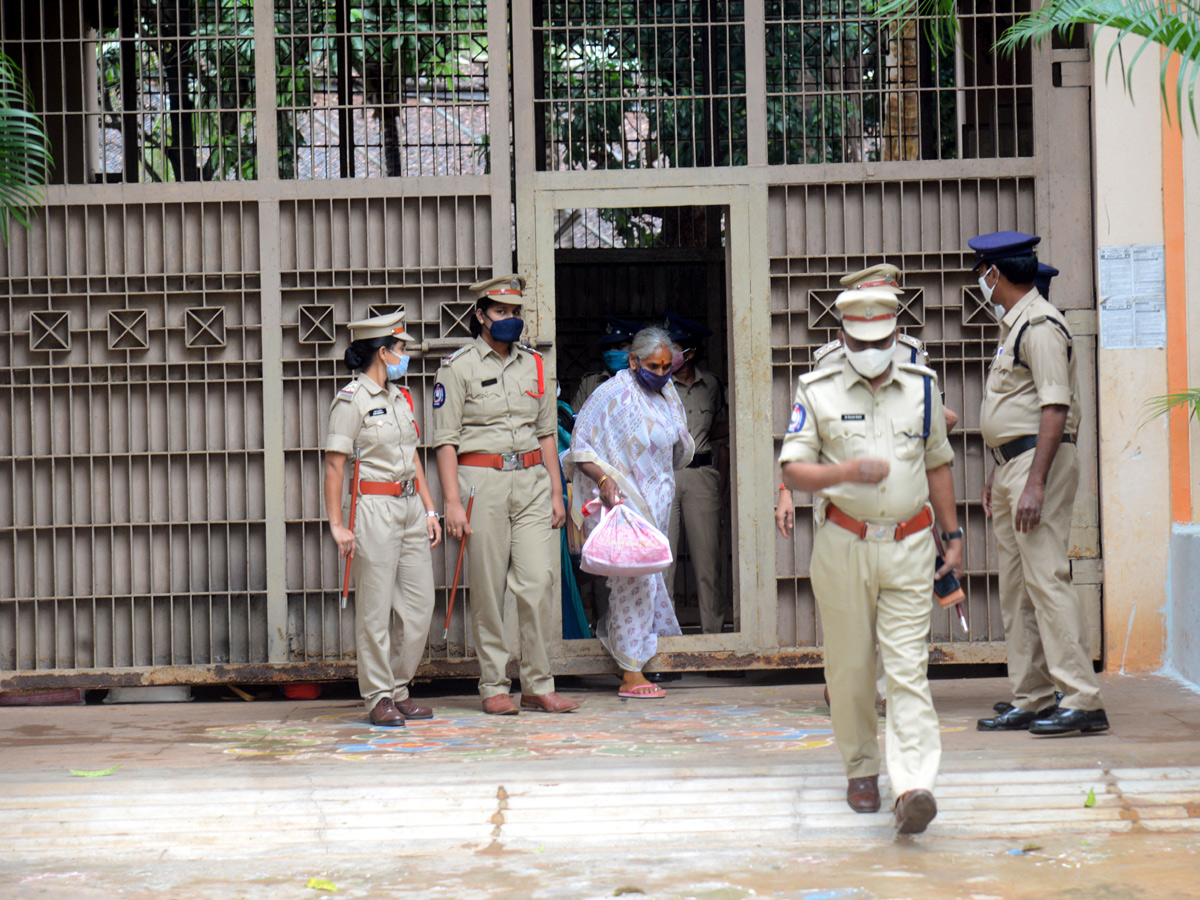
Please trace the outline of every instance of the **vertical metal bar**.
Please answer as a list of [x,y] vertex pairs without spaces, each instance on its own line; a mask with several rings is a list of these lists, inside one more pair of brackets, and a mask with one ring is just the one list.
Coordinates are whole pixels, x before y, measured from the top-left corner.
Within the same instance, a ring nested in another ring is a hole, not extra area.
[[335,0],[335,40],[337,56],[336,69],[338,104],[338,129],[340,177],[355,178],[354,138],[353,119],[351,115],[351,45],[349,29],[348,0]]
[[[492,235],[491,260],[493,271],[510,271],[512,267],[513,246],[510,215],[513,198],[511,172],[512,155],[508,137],[512,112],[509,101],[508,78],[508,3],[500,0],[490,0],[487,7],[487,25],[488,55],[487,78],[490,141],[491,231]],[[533,151],[544,157],[544,136]],[[531,111],[535,108],[532,93],[525,100]],[[541,65],[542,57],[533,57],[530,61],[536,67]],[[479,248],[473,248],[472,259],[479,262]],[[504,48],[499,55],[493,48]]]
[[[764,166],[768,164],[768,142],[766,50],[766,29],[764,3],[746,3],[745,8],[745,43],[746,129],[748,164],[752,166]],[[781,41],[786,29],[781,28]],[[733,119],[731,105],[731,124]]]

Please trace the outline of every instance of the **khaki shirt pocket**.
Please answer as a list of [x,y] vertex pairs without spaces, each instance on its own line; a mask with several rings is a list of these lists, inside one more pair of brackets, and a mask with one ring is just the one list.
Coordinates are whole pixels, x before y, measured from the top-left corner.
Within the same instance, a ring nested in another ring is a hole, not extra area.
[[999,359],[995,360],[989,371],[987,383],[987,390],[1001,392],[1011,388],[1014,365],[1014,361],[1006,347],[1006,352]]
[[925,442],[922,432],[924,425],[923,418],[907,418],[893,419],[893,452],[896,459],[909,460],[917,458],[924,452]]
[[867,422],[863,421],[837,421],[830,424],[830,443],[836,457],[843,460],[864,456],[868,450]]
[[399,444],[401,435],[400,427],[393,414],[389,413],[382,415],[364,417],[363,424],[358,437],[358,443],[360,447],[365,448],[394,444]]

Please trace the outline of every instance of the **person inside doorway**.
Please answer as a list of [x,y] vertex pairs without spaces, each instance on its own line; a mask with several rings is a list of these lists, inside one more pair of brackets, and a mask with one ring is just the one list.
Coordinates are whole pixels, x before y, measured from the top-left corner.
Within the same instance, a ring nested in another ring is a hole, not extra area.
[[[678,560],[682,534],[686,534],[692,567],[695,577],[702,633],[720,633],[730,608],[729,599],[719,589],[719,568],[724,556],[721,550],[720,529],[725,515],[729,465],[728,446],[729,431],[723,387],[718,377],[696,365],[705,339],[713,334],[707,327],[668,311],[663,325],[679,349],[672,380],[685,410],[688,430],[695,444],[695,453],[687,468],[677,473],[675,494],[671,510],[668,535],[674,560]],[[666,572],[666,587],[674,596],[676,562]]]
[[577,416],[585,402],[597,388],[618,372],[629,368],[628,356],[634,334],[639,330],[641,326],[627,320],[615,317],[607,317],[604,332],[599,339],[604,365],[603,371],[588,373],[582,379],[571,400],[571,407]]

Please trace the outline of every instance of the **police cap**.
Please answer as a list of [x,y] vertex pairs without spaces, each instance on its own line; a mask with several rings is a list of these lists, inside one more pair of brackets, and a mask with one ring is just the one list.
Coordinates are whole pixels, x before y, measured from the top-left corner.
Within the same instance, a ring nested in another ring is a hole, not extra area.
[[413,341],[412,336],[405,331],[403,323],[405,314],[403,310],[396,312],[348,323],[347,327],[350,331],[352,341],[391,336],[403,341]]
[[977,253],[972,269],[983,263],[992,262],[999,259],[1029,255],[1035,253],[1034,248],[1041,240],[1040,236],[1014,231],[1000,231],[977,236],[969,240],[968,245]]
[[842,291],[834,302],[841,317],[843,332],[860,341],[875,341],[886,337],[896,330],[899,300],[893,291],[876,287]]

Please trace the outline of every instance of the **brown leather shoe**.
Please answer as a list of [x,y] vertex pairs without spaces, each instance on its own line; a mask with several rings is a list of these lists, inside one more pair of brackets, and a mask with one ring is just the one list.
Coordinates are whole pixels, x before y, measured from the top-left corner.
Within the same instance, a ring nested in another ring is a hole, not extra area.
[[485,713],[492,715],[515,715],[519,714],[519,709],[512,701],[511,697],[507,694],[501,694],[485,698],[482,702],[482,707]]
[[906,792],[897,800],[895,808],[896,830],[902,834],[915,834],[923,832],[937,814],[937,805],[932,793],[923,789],[915,789]]
[[428,707],[418,705],[410,698],[395,703],[396,707],[403,716],[407,719],[429,719],[433,717],[433,710]]
[[846,796],[849,805],[856,813],[873,813],[879,811],[881,803],[878,787],[878,775],[874,775],[849,779]]
[[579,704],[562,697],[555,692],[551,692],[544,694],[522,694],[521,701],[521,708],[552,713],[566,713],[577,709]]
[[398,710],[391,697],[383,697],[376,703],[369,716],[371,724],[375,726],[396,727],[405,727],[405,716]]

